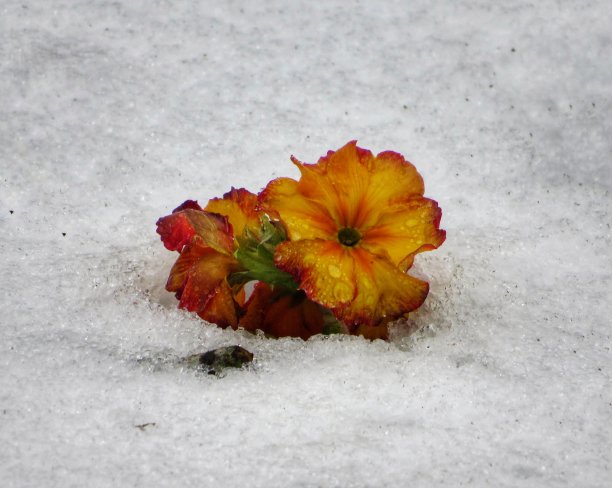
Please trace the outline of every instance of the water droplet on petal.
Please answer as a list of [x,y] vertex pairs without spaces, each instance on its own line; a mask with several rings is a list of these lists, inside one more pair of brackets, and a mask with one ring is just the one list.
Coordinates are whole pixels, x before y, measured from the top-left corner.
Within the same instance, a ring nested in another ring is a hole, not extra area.
[[342,282],[337,282],[334,287],[333,294],[336,300],[340,302],[345,302],[349,301],[352,297],[352,291],[350,286]]
[[328,271],[330,275],[334,278],[339,278],[341,275],[341,270],[336,266],[332,264],[331,263],[328,267]]

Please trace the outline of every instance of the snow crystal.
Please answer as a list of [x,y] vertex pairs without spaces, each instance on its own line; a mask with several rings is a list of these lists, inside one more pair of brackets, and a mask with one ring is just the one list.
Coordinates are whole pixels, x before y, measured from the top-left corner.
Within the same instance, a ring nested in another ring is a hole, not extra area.
[[[5,0],[0,7],[0,248],[2,252],[0,370],[0,478],[5,486],[255,486],[606,486],[611,478],[612,410],[610,331],[612,171],[612,41],[607,2],[427,2],[423,1],[233,2],[58,2]],[[416,272],[430,280],[432,290],[425,306],[393,330],[391,343],[348,337],[273,340],[207,325],[181,310],[162,286],[175,256],[164,249],[154,231],[155,220],[189,197],[204,202],[234,186],[259,191],[273,176],[297,176],[288,155],[310,162],[356,137],[364,148],[401,151],[424,175],[427,195],[439,201],[449,239],[438,251],[417,257]],[[214,376],[186,369],[178,359],[187,355],[238,343],[255,354],[253,365]]]

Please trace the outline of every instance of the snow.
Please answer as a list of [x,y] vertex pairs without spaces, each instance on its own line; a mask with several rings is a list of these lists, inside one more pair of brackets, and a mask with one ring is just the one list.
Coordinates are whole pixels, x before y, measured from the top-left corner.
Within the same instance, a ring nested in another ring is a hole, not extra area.
[[[603,1],[480,2],[357,2],[22,1],[4,0],[0,6],[0,325],[0,478],[6,487],[53,486],[425,486],[608,486],[612,468],[611,240],[612,184],[612,41],[609,5]],[[273,176],[297,176],[288,156],[311,162],[355,137],[364,148],[401,151],[424,175],[427,195],[439,201],[448,238],[440,250],[417,257],[416,270],[431,281],[431,295],[408,325],[394,329],[391,343],[348,337],[276,340],[215,328],[180,310],[162,287],[174,257],[160,243],[153,223],[188,197],[204,202],[234,186],[259,191]],[[253,366],[215,377],[183,368],[177,360],[185,355],[238,343],[255,354]]]

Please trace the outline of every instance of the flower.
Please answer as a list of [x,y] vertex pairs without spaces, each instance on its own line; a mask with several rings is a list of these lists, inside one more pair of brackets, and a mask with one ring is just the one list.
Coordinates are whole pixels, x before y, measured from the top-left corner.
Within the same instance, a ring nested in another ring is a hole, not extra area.
[[[317,333],[346,332],[371,338],[388,338],[388,323],[419,307],[427,296],[429,284],[407,274],[416,254],[439,247],[445,241],[445,231],[439,228],[441,212],[436,202],[424,197],[423,180],[414,167],[399,154],[387,151],[375,156],[352,141],[337,151],[330,151],[315,164],[305,164],[292,157],[301,174],[299,181],[288,178],[273,179],[258,196],[243,189],[232,189],[221,198],[211,199],[203,209],[196,201],[188,200],[157,222],[157,230],[166,248],[179,253],[165,288],[177,295],[180,307],[197,313],[204,319],[222,327],[243,328],[250,331],[261,330],[270,335],[308,338]],[[247,299],[244,287],[248,282],[255,282],[251,296]]]
[[277,337],[300,337],[305,340],[314,335],[325,332],[326,318],[321,306],[308,299],[302,290],[295,291],[280,287],[272,288],[264,282],[258,282],[246,306],[246,313],[241,319],[239,325],[247,330],[252,331],[259,329],[270,335]]
[[259,196],[260,209],[279,218],[287,229],[288,240],[276,246],[274,258],[276,266],[291,275],[310,299],[327,308],[354,333],[385,337],[385,332],[378,334],[369,328],[382,326],[421,306],[428,293],[428,283],[406,274],[416,254],[439,247],[445,241],[445,231],[439,229],[441,211],[435,201],[423,197],[424,189],[423,180],[413,165],[396,152],[386,151],[375,156],[368,150],[357,147],[355,140],[336,151],[330,151],[315,164],[305,164],[292,157],[301,174],[299,181],[288,178],[279,178],[271,181]]
[[260,226],[260,214],[256,208],[258,202],[256,195],[243,188],[237,189],[231,188],[230,192],[225,193],[222,198],[214,198],[209,201],[204,210],[208,212],[220,214],[227,217],[232,227],[234,236],[239,237],[244,233],[245,228],[249,228],[252,232],[257,233]]
[[[158,220],[156,229],[167,249],[181,253],[171,270],[165,289],[175,293],[179,301],[179,307],[196,313],[205,320],[223,327],[242,328],[253,332],[258,329],[276,337],[289,336],[307,338],[323,331],[327,321],[321,307],[307,298],[297,287],[291,276],[275,267],[273,259],[273,248],[286,237],[282,225],[273,223],[256,209],[257,197],[246,190],[233,188],[222,197],[211,199],[203,210],[194,200],[187,200],[169,215]],[[257,281],[250,299],[245,303],[244,283]]]
[[210,200],[204,211],[195,201],[189,200],[174,210],[172,214],[159,219],[157,223],[157,231],[167,249],[181,253],[171,270],[166,286],[167,290],[175,293],[179,301],[179,307],[195,312],[201,317],[222,327],[237,327],[241,312],[240,307],[244,302],[244,293],[242,286],[232,287],[227,280],[232,273],[242,270],[240,264],[234,255],[236,248],[235,232],[242,233],[248,226],[255,226],[255,232],[259,224],[259,218],[255,210],[256,196],[244,189],[232,189],[221,198]]

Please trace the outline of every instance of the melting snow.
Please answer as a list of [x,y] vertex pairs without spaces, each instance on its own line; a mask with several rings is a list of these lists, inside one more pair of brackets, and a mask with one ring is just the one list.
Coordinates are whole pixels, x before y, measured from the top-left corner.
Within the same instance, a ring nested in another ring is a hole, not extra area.
[[[611,312],[612,42],[607,2],[554,2],[308,2],[58,2],[5,0],[0,7],[0,311],[0,475],[4,486],[446,486],[607,486],[612,466]],[[189,197],[204,202],[234,186],[259,191],[271,177],[296,176],[289,154],[310,162],[355,137],[364,148],[401,151],[424,174],[427,195],[439,201],[448,238],[441,250],[417,257],[416,270],[432,282],[426,305],[386,343],[347,337],[273,340],[215,328],[178,309],[163,285],[174,256],[163,248],[154,231],[155,220]],[[237,343],[255,354],[253,366],[212,377],[183,367],[179,357]]]

